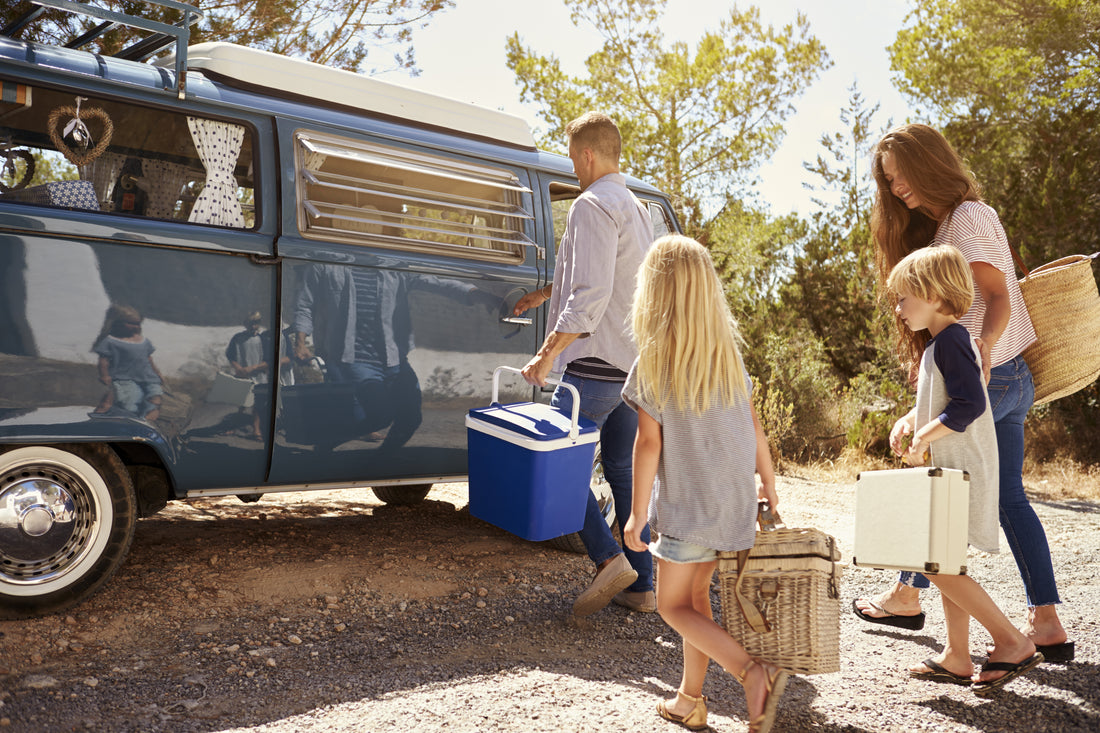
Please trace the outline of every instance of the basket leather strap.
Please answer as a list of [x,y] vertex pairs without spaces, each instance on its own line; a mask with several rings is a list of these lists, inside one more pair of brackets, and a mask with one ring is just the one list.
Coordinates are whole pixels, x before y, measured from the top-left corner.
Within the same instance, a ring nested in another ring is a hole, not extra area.
[[1029,276],[1030,272],[1023,262],[1015,247],[1009,244],[1009,250],[1016,265],[1023,274],[1025,278]]
[[738,568],[736,581],[734,587],[734,594],[745,620],[756,633],[766,633],[771,631],[770,625],[766,618],[755,605],[743,595],[741,588],[745,570],[747,566],[750,550],[738,550],[737,559]]

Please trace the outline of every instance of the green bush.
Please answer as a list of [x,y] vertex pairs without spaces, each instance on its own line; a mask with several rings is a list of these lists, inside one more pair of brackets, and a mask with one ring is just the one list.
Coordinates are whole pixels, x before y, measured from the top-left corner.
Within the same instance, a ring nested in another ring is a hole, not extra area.
[[846,427],[847,444],[850,448],[871,456],[889,458],[893,456],[889,443],[889,435],[896,421],[912,408],[915,396],[897,372],[871,368],[855,377],[844,391],[841,410],[843,423]]
[[782,457],[798,461],[811,460],[825,454],[834,453],[839,446],[833,446],[839,430],[837,406],[838,381],[826,360],[824,350],[818,340],[806,331],[787,335],[769,333],[763,336],[764,343],[756,349],[750,349],[747,358],[749,368],[755,379],[757,395],[755,401],[761,421],[775,452]]

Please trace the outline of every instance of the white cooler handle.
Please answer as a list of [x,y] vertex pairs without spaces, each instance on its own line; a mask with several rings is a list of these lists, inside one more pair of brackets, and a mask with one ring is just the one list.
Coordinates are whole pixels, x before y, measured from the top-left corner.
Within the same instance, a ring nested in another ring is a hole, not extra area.
[[[574,386],[559,380],[547,377],[546,382],[566,387],[572,394],[572,406],[571,425],[569,435],[571,441],[576,442],[579,436],[579,392]],[[522,375],[521,369],[505,366],[499,366],[494,371],[492,385],[492,404],[499,404],[498,398],[500,374],[503,370]]]

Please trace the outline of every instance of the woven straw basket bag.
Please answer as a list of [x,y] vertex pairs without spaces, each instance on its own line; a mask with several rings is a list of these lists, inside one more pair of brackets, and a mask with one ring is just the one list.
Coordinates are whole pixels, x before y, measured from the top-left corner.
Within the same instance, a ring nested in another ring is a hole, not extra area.
[[1028,272],[1016,255],[1016,262],[1026,276],[1018,282],[1038,340],[1022,354],[1032,373],[1035,385],[1035,405],[1049,402],[1074,393],[1092,384],[1100,375],[1100,296],[1091,263],[1100,253],[1089,255],[1073,255],[1054,261]]

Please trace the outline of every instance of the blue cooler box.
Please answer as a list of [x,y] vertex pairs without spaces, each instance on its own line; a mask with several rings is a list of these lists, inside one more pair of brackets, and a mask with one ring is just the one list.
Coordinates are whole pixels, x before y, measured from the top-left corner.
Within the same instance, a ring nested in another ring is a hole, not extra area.
[[496,402],[499,371],[514,369],[502,367],[494,373],[492,406],[470,410],[467,415],[469,510],[472,515],[528,540],[541,541],[579,531],[583,525],[593,462],[599,431],[594,421],[578,416],[579,398],[574,390],[573,417],[544,404],[524,402],[501,405]]

